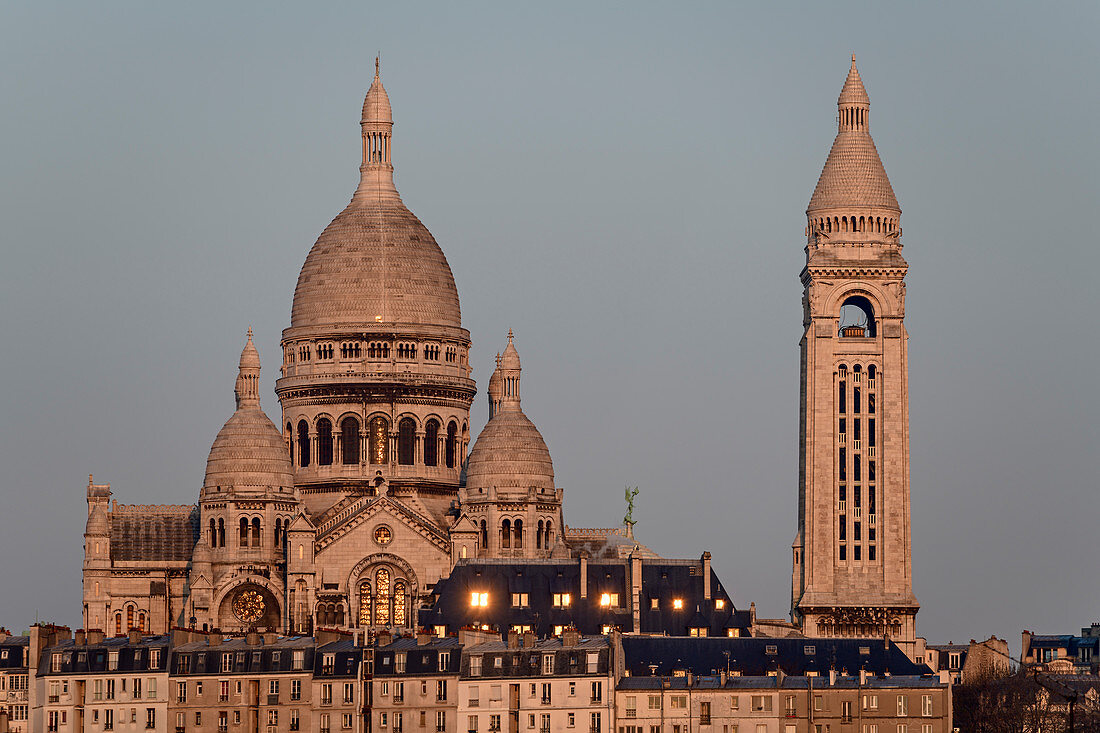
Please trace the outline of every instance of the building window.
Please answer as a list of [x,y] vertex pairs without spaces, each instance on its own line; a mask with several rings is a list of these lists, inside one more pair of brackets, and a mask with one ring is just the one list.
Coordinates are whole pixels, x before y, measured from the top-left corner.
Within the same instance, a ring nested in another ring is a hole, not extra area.
[[343,465],[357,465],[360,461],[360,429],[358,419],[349,416],[344,418],[341,422],[341,428],[340,449]]
[[299,466],[306,467],[310,465],[310,444],[308,423],[304,420],[298,422],[297,431],[297,435]]
[[398,425],[398,463],[402,465],[413,465],[414,461],[415,447],[415,432],[416,428],[415,423],[411,418],[406,417],[401,420]]
[[438,466],[438,441],[440,423],[433,419],[428,421],[425,427],[424,448],[424,463],[428,466]]
[[317,422],[317,439],[318,465],[331,465],[333,462],[333,431],[331,421],[327,418],[320,418]]
[[448,424],[445,445],[445,463],[448,468],[455,468],[457,449],[457,424],[453,421]]
[[380,465],[388,462],[389,424],[383,416],[376,416],[370,420],[369,442],[370,464]]

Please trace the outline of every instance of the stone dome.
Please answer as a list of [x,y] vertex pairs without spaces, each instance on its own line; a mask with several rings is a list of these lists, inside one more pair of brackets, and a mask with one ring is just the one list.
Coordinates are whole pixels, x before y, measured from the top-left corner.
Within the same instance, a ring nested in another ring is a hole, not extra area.
[[324,230],[308,254],[297,281],[291,313],[291,328],[328,327],[353,327],[380,324],[428,325],[461,328],[461,316],[457,289],[447,259],[427,228],[404,204],[393,183],[390,141],[392,122],[388,97],[377,73],[364,102],[362,121],[363,155],[360,184],[348,206]]
[[509,331],[507,348],[497,359],[497,367],[490,379],[489,398],[491,402],[490,419],[479,435],[469,455],[466,472],[466,491],[493,487],[500,489],[554,489],[554,475],[551,457],[542,435],[522,410],[520,400],[521,362],[513,341],[513,333]]
[[366,199],[357,196],[322,233],[308,254],[297,281],[291,315],[291,328],[386,323],[462,327],[458,292],[446,257],[426,227],[404,206],[399,197]]
[[466,473],[466,490],[494,487],[498,489],[554,489],[554,473],[550,453],[540,432],[521,410],[499,410],[481,432],[469,455]]
[[242,353],[236,387],[237,409],[217,434],[208,456],[204,485],[207,490],[215,487],[228,488],[268,487],[289,488],[293,486],[292,468],[287,449],[280,431],[260,407],[258,391],[259,357],[252,341],[250,328],[247,342]]

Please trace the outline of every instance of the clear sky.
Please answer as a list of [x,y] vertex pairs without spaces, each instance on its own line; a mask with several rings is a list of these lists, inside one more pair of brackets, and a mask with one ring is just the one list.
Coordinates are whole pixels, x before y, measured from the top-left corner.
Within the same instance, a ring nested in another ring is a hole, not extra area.
[[357,180],[359,109],[379,51],[395,117],[393,150],[398,188],[449,256],[474,346],[475,432],[487,417],[483,388],[510,326],[524,362],[524,408],[545,435],[566,500],[566,521],[576,526],[616,526],[624,515],[623,486],[638,485],[637,536],[666,557],[694,557],[707,550],[736,603],[775,618],[787,614],[797,505],[798,383],[804,211],[835,133],[836,99],[854,52],[872,101],[871,129],[903,210],[910,342],[913,545],[919,632],[937,643],[998,634],[1018,647],[1020,631],[1071,632],[1100,618],[1093,567],[1098,510],[1097,245],[1090,226],[1100,191],[1096,3],[494,3],[33,3],[0,6],[0,338],[0,624],[23,629],[36,618],[79,625],[84,490],[90,472],[126,504],[195,502],[210,443],[230,413],[237,358],[250,324],[263,360],[264,407],[277,416],[273,382],[297,273],[314,239],[348,200]]

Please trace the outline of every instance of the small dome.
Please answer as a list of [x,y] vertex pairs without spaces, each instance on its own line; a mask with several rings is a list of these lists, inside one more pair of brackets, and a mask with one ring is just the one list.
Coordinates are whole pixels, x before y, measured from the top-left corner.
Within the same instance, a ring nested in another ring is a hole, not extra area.
[[219,487],[223,488],[270,487],[288,488],[293,486],[292,468],[283,438],[276,426],[259,407],[245,407],[236,411],[220,430],[211,447],[208,458],[204,486],[208,488]]
[[518,352],[514,345],[512,330],[509,330],[508,343],[500,358],[500,362],[499,366],[503,369],[520,369],[520,361]]
[[212,445],[208,457],[204,487],[208,489],[219,487],[224,488],[269,487],[288,488],[293,486],[292,465],[281,433],[260,407],[258,389],[260,361],[249,329],[247,341],[240,358],[239,373],[235,388],[237,409],[220,430]]
[[466,473],[466,490],[494,487],[498,489],[554,489],[554,473],[550,453],[540,432],[521,410],[503,410],[496,413],[479,435],[469,456]]

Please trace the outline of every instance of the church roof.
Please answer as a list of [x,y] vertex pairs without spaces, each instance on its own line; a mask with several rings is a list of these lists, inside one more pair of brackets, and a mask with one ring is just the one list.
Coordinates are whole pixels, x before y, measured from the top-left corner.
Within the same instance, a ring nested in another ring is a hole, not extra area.
[[111,512],[110,548],[112,561],[171,562],[186,562],[191,560],[192,552],[199,536],[197,507],[186,505],[116,505]]
[[461,316],[457,289],[447,259],[427,228],[404,204],[394,185],[389,143],[392,124],[388,96],[377,73],[364,102],[362,123],[365,139],[383,140],[380,151],[372,153],[366,143],[360,185],[348,206],[326,227],[310,251],[300,272],[292,304],[291,329],[314,327],[350,327],[381,324],[430,325],[461,328]]
[[872,138],[866,121],[853,125],[845,122],[843,114],[846,109],[859,108],[864,115],[868,114],[869,100],[853,58],[851,68],[838,101],[842,114],[838,132],[808,206],[807,213],[829,209],[860,208],[882,208],[900,212],[900,208]]

